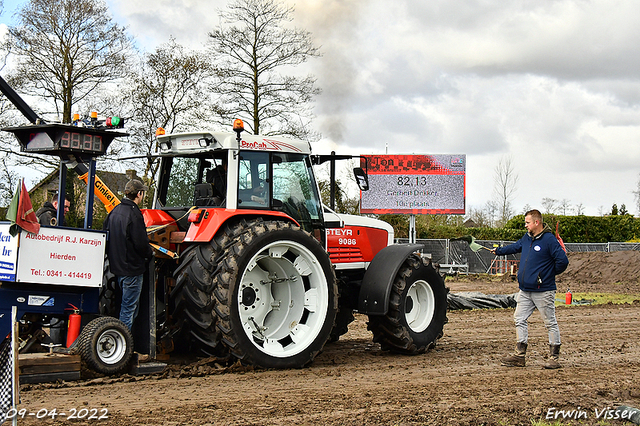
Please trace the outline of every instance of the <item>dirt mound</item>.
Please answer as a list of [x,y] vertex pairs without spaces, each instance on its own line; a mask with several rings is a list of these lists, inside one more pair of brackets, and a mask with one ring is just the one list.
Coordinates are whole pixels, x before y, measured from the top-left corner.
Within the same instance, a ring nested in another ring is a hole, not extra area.
[[556,278],[559,288],[569,287],[574,291],[582,291],[634,294],[640,293],[640,251],[618,251],[616,252],[592,252],[568,253],[569,265],[566,271]]

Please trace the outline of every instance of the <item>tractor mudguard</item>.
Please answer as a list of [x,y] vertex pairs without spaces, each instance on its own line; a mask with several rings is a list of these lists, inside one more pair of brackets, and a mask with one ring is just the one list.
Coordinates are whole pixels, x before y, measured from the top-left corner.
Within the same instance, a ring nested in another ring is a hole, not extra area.
[[246,209],[228,209],[212,208],[208,209],[202,209],[206,211],[203,218],[199,223],[191,223],[189,228],[185,237],[185,242],[210,242],[224,223],[234,217],[243,216],[249,219],[252,217],[258,217],[271,218],[289,221],[297,226],[301,226],[296,221],[284,212],[276,211],[270,211]]
[[388,246],[383,249],[376,255],[366,271],[363,278],[361,289],[359,295],[358,312],[363,314],[374,315],[385,315],[388,310],[391,290],[395,277],[404,261],[414,252],[424,249],[424,245],[420,244],[398,244]]

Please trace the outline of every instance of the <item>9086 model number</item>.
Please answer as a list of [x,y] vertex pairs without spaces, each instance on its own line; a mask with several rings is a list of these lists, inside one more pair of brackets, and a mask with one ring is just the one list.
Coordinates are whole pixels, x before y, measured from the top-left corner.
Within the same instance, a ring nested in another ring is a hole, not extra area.
[[339,238],[338,241],[340,245],[356,245],[357,243],[356,239],[344,238]]
[[69,412],[60,412],[55,408],[50,410],[45,408],[40,409],[37,411],[30,411],[26,409],[19,409],[12,408],[7,412],[6,419],[20,418],[22,419],[30,417],[34,417],[38,419],[50,418],[54,420],[62,420],[65,418],[68,420],[104,420],[108,419],[108,409],[105,408],[101,409],[92,408],[94,409],[83,408],[79,409],[73,408],[66,410]]

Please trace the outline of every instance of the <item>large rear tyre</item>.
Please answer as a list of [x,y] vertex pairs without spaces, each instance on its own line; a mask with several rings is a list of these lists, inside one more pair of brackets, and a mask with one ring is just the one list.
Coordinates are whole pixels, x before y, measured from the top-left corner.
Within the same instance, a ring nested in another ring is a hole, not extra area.
[[177,283],[170,294],[171,315],[179,330],[176,334],[175,349],[182,352],[194,352],[201,355],[223,357],[228,355],[228,350],[221,343],[221,336],[217,326],[217,317],[214,311],[215,301],[212,274],[216,267],[215,257],[218,255],[216,241],[210,243],[194,244],[182,253],[180,264],[173,275]]
[[447,291],[442,278],[430,263],[425,263],[418,255],[412,255],[404,261],[395,278],[392,286],[389,307],[386,315],[370,315],[368,327],[373,333],[375,342],[380,343],[383,350],[412,355],[422,353],[435,346],[436,340],[442,336],[443,328],[447,320],[446,314],[447,306]]
[[86,325],[78,338],[78,352],[88,367],[97,372],[107,375],[115,375],[120,374],[128,370],[132,359],[133,351],[133,338],[130,331],[124,323],[117,319],[112,317],[100,317],[93,320]]
[[329,342],[337,342],[340,338],[340,337],[348,332],[348,325],[355,320],[353,313],[353,309],[346,307],[340,306],[336,316],[335,324],[330,334]]
[[226,246],[215,277],[217,303],[215,308],[219,319],[219,328],[223,334],[223,340],[233,355],[244,363],[267,368],[298,368],[309,364],[322,349],[333,327],[337,309],[337,288],[335,275],[328,256],[318,241],[298,227],[288,223],[258,219],[251,222],[242,222],[226,230],[227,235],[232,235],[232,242]]
[[122,294],[117,281],[117,277],[110,271],[110,263],[108,258],[105,254],[105,258],[103,266],[103,283],[99,293],[99,313],[103,315],[110,316],[118,318],[120,310]]

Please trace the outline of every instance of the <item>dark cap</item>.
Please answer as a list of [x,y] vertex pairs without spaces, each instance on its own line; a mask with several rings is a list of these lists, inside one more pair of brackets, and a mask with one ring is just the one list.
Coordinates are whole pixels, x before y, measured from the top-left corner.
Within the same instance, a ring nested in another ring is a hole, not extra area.
[[144,185],[141,181],[136,179],[131,179],[125,186],[125,194],[134,194],[140,191],[146,191],[148,190],[148,186]]

